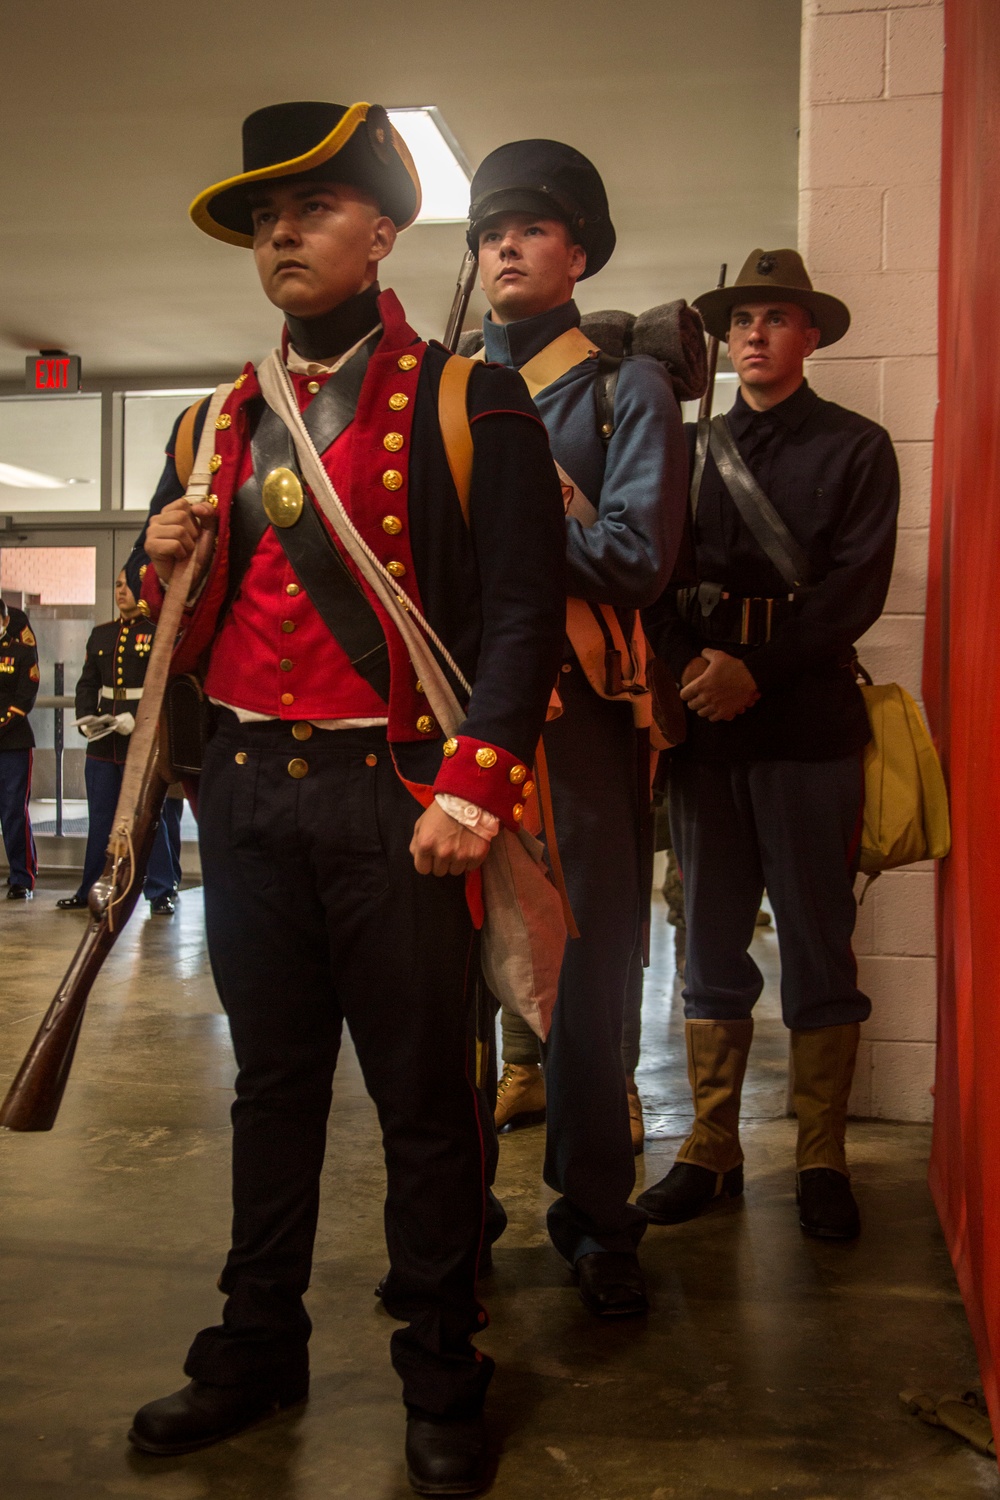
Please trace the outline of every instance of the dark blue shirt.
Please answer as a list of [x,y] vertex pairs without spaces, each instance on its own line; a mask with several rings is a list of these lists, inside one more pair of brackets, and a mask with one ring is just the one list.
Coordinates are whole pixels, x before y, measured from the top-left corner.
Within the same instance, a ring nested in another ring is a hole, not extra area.
[[[789,397],[765,413],[755,412],[739,394],[727,421],[749,469],[811,561],[811,583],[767,645],[720,647],[745,661],[762,695],[757,704],[729,723],[711,723],[690,713],[687,752],[713,759],[832,759],[860,749],[870,737],[867,715],[850,667],[855,643],[882,613],[892,571],[899,492],[898,468],[886,430],[858,414],[818,397],[805,382]],[[745,525],[710,456],[705,467],[693,530],[697,579],[718,584],[735,596],[776,597],[787,595],[789,588]],[[647,632],[677,679],[708,640],[678,614],[675,590],[669,590],[645,616]],[[696,429],[691,423],[685,429],[692,452]]]

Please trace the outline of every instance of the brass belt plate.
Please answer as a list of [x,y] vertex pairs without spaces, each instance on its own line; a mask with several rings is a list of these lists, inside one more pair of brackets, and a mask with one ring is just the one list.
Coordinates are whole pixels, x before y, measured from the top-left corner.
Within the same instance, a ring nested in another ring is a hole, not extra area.
[[301,482],[295,473],[286,467],[279,467],[270,471],[264,479],[261,492],[264,510],[270,522],[276,527],[284,529],[295,525],[301,516],[304,504],[304,496]]

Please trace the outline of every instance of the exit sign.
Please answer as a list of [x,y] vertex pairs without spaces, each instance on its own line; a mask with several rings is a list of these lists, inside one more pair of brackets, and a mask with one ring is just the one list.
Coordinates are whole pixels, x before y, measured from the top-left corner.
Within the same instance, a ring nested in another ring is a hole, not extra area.
[[27,357],[26,362],[26,391],[32,394],[64,394],[68,392],[80,392],[82,375],[80,357],[70,355],[62,351],[47,351],[36,357]]

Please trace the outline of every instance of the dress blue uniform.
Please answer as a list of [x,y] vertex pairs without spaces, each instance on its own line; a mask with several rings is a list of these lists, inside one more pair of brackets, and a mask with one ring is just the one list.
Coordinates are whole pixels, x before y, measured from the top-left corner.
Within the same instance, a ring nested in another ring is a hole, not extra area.
[[28,718],[38,692],[39,674],[36,642],[26,615],[19,609],[11,608],[8,615],[0,600],[0,624],[6,623],[0,636],[0,822],[9,869],[8,894],[22,897],[34,889],[37,866],[36,854],[28,807],[30,794],[34,737]]
[[[128,620],[123,618],[96,626],[87,642],[84,667],[76,687],[75,711],[77,719],[87,715],[135,713],[141,697],[155,628],[143,614]],[[89,827],[83,874],[73,901],[85,903],[89,890],[103,871],[108,843],[122,781],[130,737],[117,731],[87,743],[85,774],[88,804]],[[150,902],[175,895],[180,881],[180,827],[183,805],[178,799],[166,798],[146,874],[142,895]]]

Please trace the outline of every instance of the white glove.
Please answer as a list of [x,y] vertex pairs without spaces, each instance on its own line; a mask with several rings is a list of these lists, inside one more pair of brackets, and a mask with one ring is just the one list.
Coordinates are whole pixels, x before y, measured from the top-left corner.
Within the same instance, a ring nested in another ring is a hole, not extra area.
[[131,712],[126,711],[116,716],[114,722],[116,732],[125,736],[130,736],[135,727],[135,718]]

